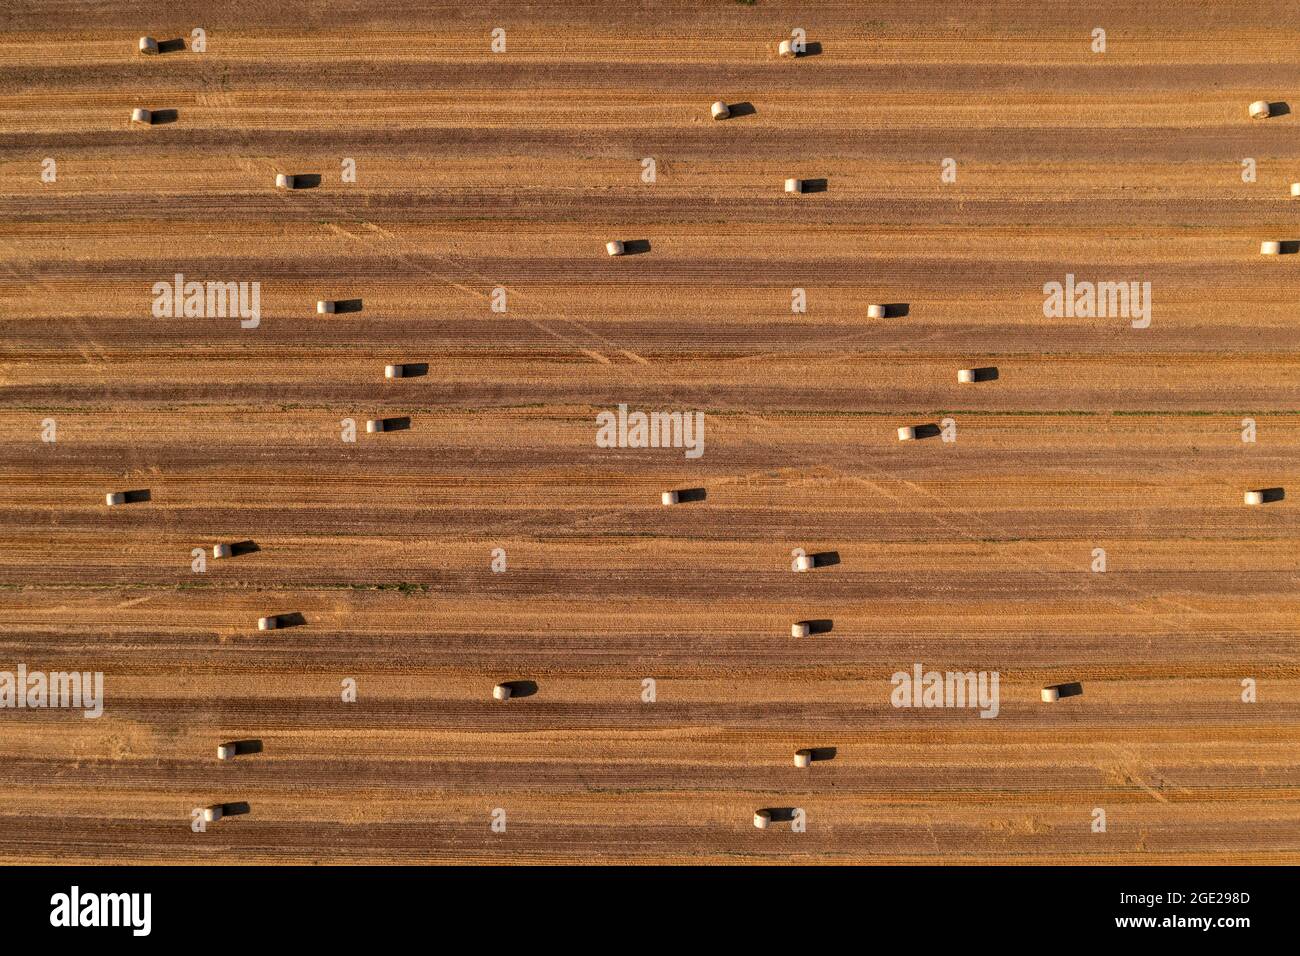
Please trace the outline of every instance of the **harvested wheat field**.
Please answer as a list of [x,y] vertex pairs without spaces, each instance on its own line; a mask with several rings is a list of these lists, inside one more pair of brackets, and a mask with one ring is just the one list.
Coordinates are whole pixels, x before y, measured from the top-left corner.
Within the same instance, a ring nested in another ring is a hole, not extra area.
[[[0,671],[103,673],[102,712],[0,701],[0,861],[78,863],[1300,863],[1300,321],[1300,203],[1288,190],[1300,176],[1300,29],[1291,3],[879,4],[432,4],[402,0],[217,4],[11,0],[0,21]],[[669,448],[600,442],[600,417],[624,407],[705,424]],[[917,669],[997,680],[989,701],[900,697],[899,680]],[[219,743],[258,740],[261,750],[217,760]],[[777,55],[797,27],[807,32],[804,56]],[[1042,688],[1076,682],[1085,692],[1045,703]],[[1117,283],[1093,305],[1083,304],[1085,283]],[[196,811],[219,803],[225,818],[201,826]],[[704,489],[668,507],[662,493]]]

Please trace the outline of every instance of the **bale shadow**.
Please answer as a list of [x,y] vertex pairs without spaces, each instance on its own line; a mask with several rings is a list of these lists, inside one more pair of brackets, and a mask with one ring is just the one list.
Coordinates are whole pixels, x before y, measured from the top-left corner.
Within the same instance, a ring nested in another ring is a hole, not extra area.
[[235,802],[220,804],[223,817],[235,816],[248,814],[252,811],[250,805],[245,801],[239,801]]
[[163,41],[158,41],[158,55],[170,53],[183,52],[187,49],[184,37]]
[[797,54],[796,58],[800,58],[818,56],[823,53],[823,44],[819,41],[809,41],[805,43],[803,51]]
[[802,191],[804,194],[817,193],[825,193],[828,189],[828,179],[824,177],[802,180]]
[[248,739],[232,742],[237,756],[249,755],[262,753],[264,749],[262,740],[258,739]]
[[817,748],[808,748],[809,755],[812,762],[833,760],[837,755],[837,748],[833,747],[821,747]]
[[427,375],[429,370],[428,363],[421,362],[419,363],[404,363],[399,365],[402,374],[402,378],[422,377]]
[[999,372],[997,367],[980,367],[972,370],[975,383],[976,382],[996,381],[999,377]]
[[179,111],[173,107],[164,109],[152,110],[150,114],[150,125],[156,126],[161,125],[166,125],[174,123],[179,119]]
[[151,489],[138,489],[124,492],[124,503],[139,503],[151,501]]
[[232,558],[242,555],[256,553],[260,551],[260,547],[252,540],[243,540],[245,541],[235,542],[230,545]]
[[1079,696],[1083,695],[1083,687],[1081,682],[1070,682],[1059,684],[1054,686],[1058,693],[1059,698],[1063,699],[1068,697]]
[[1288,115],[1292,112],[1288,103],[1284,101],[1275,101],[1269,103],[1270,117]]
[[833,629],[833,619],[807,619],[796,623],[807,625],[810,636],[816,634],[830,633]]
[[393,431],[409,430],[411,427],[411,418],[407,416],[380,419],[383,423],[383,430],[385,433]]
[[1280,241],[1280,255],[1293,255],[1300,252],[1300,240]]
[[795,817],[796,808],[792,807],[768,807],[760,809],[768,814],[772,823],[783,822],[792,822]]
[[501,686],[504,686],[510,690],[510,695],[511,699],[534,696],[538,691],[538,685],[535,681],[527,680],[501,681]]
[[678,499],[679,503],[701,502],[707,499],[707,490],[704,488],[691,488],[677,490]]
[[1285,490],[1281,487],[1270,487],[1272,488],[1259,489],[1263,497],[1263,503],[1277,502],[1285,499]]
[[751,102],[746,101],[733,104],[728,104],[729,115],[726,119],[732,119],[745,116],[755,115],[757,111]]
[[305,626],[307,622],[303,612],[290,612],[283,614],[275,615],[276,625],[276,629],[283,629],[293,627]]
[[942,430],[940,426],[936,424],[931,423],[914,426],[915,439],[919,440],[937,437],[941,436]]
[[294,174],[293,190],[300,190],[317,188],[321,184],[322,178],[320,174]]
[[907,303],[890,303],[884,305],[885,314],[885,318],[900,318],[910,316],[910,305]]
[[652,248],[650,240],[646,239],[624,240],[624,256],[638,255],[650,252]]
[[359,298],[354,299],[346,299],[334,300],[335,310],[335,314],[360,313],[363,309],[363,300]]
[[834,566],[840,564],[841,560],[839,553],[836,551],[829,551],[813,554],[811,555],[813,568],[826,567]]

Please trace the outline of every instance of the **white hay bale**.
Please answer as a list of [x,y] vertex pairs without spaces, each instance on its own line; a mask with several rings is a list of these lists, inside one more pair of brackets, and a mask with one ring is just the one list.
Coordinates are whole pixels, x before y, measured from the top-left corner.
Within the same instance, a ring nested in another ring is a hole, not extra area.
[[316,310],[318,314],[334,314],[336,311],[336,302],[332,300],[318,300],[316,304]]
[[141,36],[138,41],[138,52],[141,54],[158,54],[159,50],[158,43],[155,38],[148,36]]
[[385,422],[381,419],[379,420],[367,420],[366,425],[366,433],[382,433],[385,429]]
[[276,629],[278,625],[278,616],[267,616],[258,618],[258,631],[264,631]]
[[755,812],[753,819],[754,826],[759,829],[766,829],[771,821],[771,813],[767,810],[759,810]]
[[721,120],[730,117],[730,109],[724,101],[715,101],[711,107],[711,115],[714,120]]
[[1052,686],[1042,688],[1041,693],[1041,700],[1044,702],[1055,702],[1059,700],[1060,693],[1057,687]]
[[886,314],[886,307],[882,304],[870,304],[867,309],[867,314],[868,318],[884,318]]
[[493,699],[500,701],[505,701],[511,698],[512,689],[507,684],[496,684],[493,690]]
[[217,752],[218,759],[223,760],[233,758],[236,754],[236,749],[235,745],[231,743],[218,745]]
[[810,633],[810,625],[805,622],[798,622],[791,625],[791,636],[794,638],[801,638],[808,637]]
[[219,559],[228,558],[233,556],[233,547],[229,544],[218,544],[213,547],[213,555],[214,559]]
[[803,180],[795,178],[786,178],[784,185],[784,191],[789,194],[798,194],[803,192]]
[[1261,243],[1260,251],[1261,255],[1280,255],[1281,251],[1281,241],[1265,241]]
[[971,369],[959,369],[957,375],[957,379],[959,383],[971,383],[975,382],[975,370]]
[[385,366],[385,379],[399,379],[403,377],[404,373],[404,366],[397,364],[390,364]]
[[215,805],[203,809],[202,817],[205,822],[215,822],[221,819],[223,814],[223,805]]
[[1262,491],[1254,490],[1252,491],[1246,491],[1244,495],[1244,503],[1247,505],[1262,505],[1264,502],[1264,494]]
[[794,766],[800,768],[806,768],[810,766],[811,760],[811,751],[807,749],[796,750],[794,757]]
[[793,58],[797,56],[791,39],[786,39],[779,42],[778,51],[779,56],[786,58]]
[[288,174],[277,174],[276,179],[276,187],[282,189],[293,189],[295,186],[295,176]]
[[811,571],[814,567],[814,560],[812,556],[807,554],[797,557],[795,563],[795,567],[796,571],[802,572]]
[[904,426],[897,429],[898,440],[901,441],[914,440],[916,437],[916,428],[913,426]]
[[1250,103],[1249,112],[1250,117],[1255,119],[1268,118],[1271,114],[1271,109],[1269,101],[1261,100]]
[[1300,197],[1300,182],[1294,182],[1290,184],[1290,195],[1293,197]]
[[126,499],[125,493],[119,492],[115,493],[109,493],[105,495],[105,499],[106,505],[110,506],[121,505],[125,503]]
[[677,491],[664,491],[661,496],[661,501],[664,506],[674,505],[680,503],[680,493]]
[[152,113],[149,109],[141,108],[132,109],[131,122],[135,124],[146,125],[152,125]]
[[608,255],[612,257],[625,255],[625,246],[624,242],[615,240],[606,243],[606,250]]

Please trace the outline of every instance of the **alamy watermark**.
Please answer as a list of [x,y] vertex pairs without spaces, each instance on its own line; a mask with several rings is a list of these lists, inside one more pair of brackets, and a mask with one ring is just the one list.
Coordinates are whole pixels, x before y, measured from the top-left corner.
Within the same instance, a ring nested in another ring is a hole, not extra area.
[[154,298],[151,312],[155,318],[218,318],[237,317],[241,319],[240,326],[246,329],[257,328],[260,324],[260,282],[186,281],[183,273],[175,273],[173,282],[157,281],[152,288]]
[[1151,322],[1151,283],[1134,281],[1112,282],[1077,281],[1074,273],[1067,273],[1064,283],[1051,280],[1043,285],[1044,302],[1043,315],[1047,318],[1098,318],[1119,317],[1131,319],[1133,328],[1147,328]]
[[25,663],[19,663],[16,672],[0,671],[0,708],[26,709],[57,708],[83,708],[85,718],[94,719],[103,715],[103,672],[57,672],[29,671]]
[[616,411],[600,411],[596,417],[596,446],[603,448],[683,448],[687,459],[698,459],[704,454],[704,413],[700,411],[690,412],[634,411],[629,413],[627,404],[620,404]]
[[151,929],[152,893],[84,893],[74,884],[67,893],[56,893],[51,898],[50,925],[57,928],[94,927],[129,927],[135,937],[149,936]]
[[950,672],[924,671],[922,664],[915,663],[911,672],[900,671],[893,674],[890,680],[894,687],[889,699],[895,708],[980,708],[980,718],[995,718],[1000,710],[999,672]]

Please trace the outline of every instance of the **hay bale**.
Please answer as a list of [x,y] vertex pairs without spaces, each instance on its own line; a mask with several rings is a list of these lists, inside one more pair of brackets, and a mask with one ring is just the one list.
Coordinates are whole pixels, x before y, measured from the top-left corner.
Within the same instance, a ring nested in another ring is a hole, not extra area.
[[971,383],[975,382],[975,369],[959,369],[957,375],[957,381],[960,383]]
[[1246,491],[1244,495],[1244,503],[1247,505],[1262,505],[1264,502],[1264,491],[1253,490],[1251,491]]
[[276,629],[278,625],[278,616],[267,616],[258,618],[258,631],[266,631]]
[[385,379],[398,379],[403,377],[404,373],[404,366],[396,364],[390,364],[385,366]]
[[148,55],[155,55],[159,53],[158,41],[154,38],[149,36],[141,36],[138,41],[138,53]]
[[791,39],[785,39],[780,42],[778,46],[778,56],[785,58],[793,58],[798,57]]
[[867,314],[868,318],[884,318],[886,315],[886,307],[882,304],[870,304],[867,309]]
[[664,491],[661,496],[661,501],[664,506],[674,505],[680,503],[680,493],[677,491]]
[[612,257],[625,255],[625,246],[624,242],[615,240],[606,243],[606,250],[608,255]]
[[493,690],[493,699],[500,701],[505,701],[510,699],[512,691],[510,686],[506,684],[496,684]]
[[904,426],[897,429],[898,441],[916,440],[916,428],[913,426]]
[[214,805],[204,809],[202,814],[204,822],[216,822],[222,818],[224,805]]
[[1261,255],[1281,255],[1281,245],[1280,241],[1265,241],[1261,243],[1260,251]]
[[810,625],[806,622],[798,622],[791,625],[791,636],[794,638],[801,638],[808,637],[810,633]]
[[795,569],[800,572],[811,571],[814,567],[814,560],[812,556],[808,555],[801,555],[796,560],[795,565]]
[[229,544],[218,544],[213,547],[213,555],[214,559],[223,559],[233,556],[233,547]]
[[131,121],[133,124],[144,125],[152,125],[153,120],[152,113],[149,109],[141,108],[135,108],[132,110]]
[[767,810],[759,810],[755,812],[753,819],[754,826],[759,829],[766,829],[771,821],[771,813]]
[[803,180],[795,178],[786,178],[784,186],[784,191],[789,194],[798,194],[803,192]]
[[724,101],[715,101],[711,107],[711,115],[714,120],[721,120],[730,117],[730,109]]
[[126,501],[126,495],[122,492],[117,492],[115,493],[109,493],[105,495],[105,502],[107,506],[123,505]]
[[366,433],[382,433],[385,429],[385,425],[384,420],[380,419],[378,420],[367,420],[366,425]]
[[277,174],[275,183],[277,188],[291,190],[295,188],[295,176],[287,174]]
[[1042,688],[1040,697],[1043,702],[1055,702],[1059,700],[1060,693],[1058,688],[1054,686]]
[[1255,119],[1268,118],[1271,114],[1271,108],[1269,102],[1264,100],[1259,100],[1251,103],[1249,107],[1249,113],[1250,117]]
[[219,760],[224,760],[232,758],[236,755],[236,746],[232,743],[220,744],[217,749],[217,755]]
[[795,752],[794,757],[794,766],[798,768],[806,768],[810,766],[811,762],[811,750],[807,749],[800,749]]

